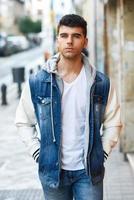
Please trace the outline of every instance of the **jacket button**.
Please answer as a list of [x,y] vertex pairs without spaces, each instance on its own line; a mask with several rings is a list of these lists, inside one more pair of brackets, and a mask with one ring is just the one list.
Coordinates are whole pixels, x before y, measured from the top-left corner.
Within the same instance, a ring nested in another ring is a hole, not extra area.
[[40,101],[43,103],[45,103],[45,100]]

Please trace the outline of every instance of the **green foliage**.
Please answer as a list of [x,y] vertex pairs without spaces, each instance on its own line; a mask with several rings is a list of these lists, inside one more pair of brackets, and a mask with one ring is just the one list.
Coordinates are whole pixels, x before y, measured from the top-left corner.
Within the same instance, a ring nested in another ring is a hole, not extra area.
[[36,21],[34,21],[29,17],[23,17],[25,18],[21,18],[18,23],[19,28],[20,32],[24,33],[25,34],[32,33],[36,33],[41,32],[41,21],[40,20]]

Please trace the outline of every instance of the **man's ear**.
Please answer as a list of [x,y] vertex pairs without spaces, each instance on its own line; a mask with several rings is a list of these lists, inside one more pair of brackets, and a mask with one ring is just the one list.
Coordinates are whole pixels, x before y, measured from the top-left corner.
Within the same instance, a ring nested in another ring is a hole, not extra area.
[[85,41],[84,48],[86,48],[88,44],[88,38],[85,38]]
[[56,38],[56,47],[57,53],[59,50],[59,46],[58,39],[58,35]]

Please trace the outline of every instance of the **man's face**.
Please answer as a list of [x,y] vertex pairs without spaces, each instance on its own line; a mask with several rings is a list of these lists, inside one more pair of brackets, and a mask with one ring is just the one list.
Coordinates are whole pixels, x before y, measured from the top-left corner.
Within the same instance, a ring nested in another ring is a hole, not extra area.
[[75,27],[61,26],[59,29],[59,33],[57,39],[57,44],[58,50],[63,56],[63,57],[67,58],[72,59],[80,55],[83,48],[86,48],[88,40],[87,39],[84,35],[83,33],[83,29],[80,27]]

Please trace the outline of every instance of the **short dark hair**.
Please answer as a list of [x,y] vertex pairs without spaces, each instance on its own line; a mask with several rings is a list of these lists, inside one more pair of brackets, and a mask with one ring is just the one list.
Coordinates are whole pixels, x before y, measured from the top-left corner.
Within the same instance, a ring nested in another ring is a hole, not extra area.
[[61,26],[76,27],[81,27],[83,29],[83,33],[86,38],[87,32],[87,23],[84,18],[78,15],[74,14],[68,14],[64,16],[63,16],[60,20],[57,27],[57,33],[59,33],[59,30]]

